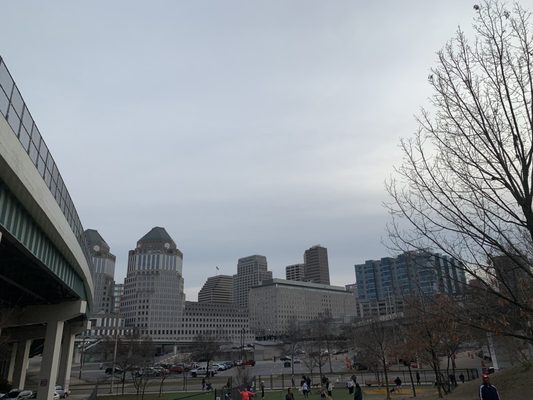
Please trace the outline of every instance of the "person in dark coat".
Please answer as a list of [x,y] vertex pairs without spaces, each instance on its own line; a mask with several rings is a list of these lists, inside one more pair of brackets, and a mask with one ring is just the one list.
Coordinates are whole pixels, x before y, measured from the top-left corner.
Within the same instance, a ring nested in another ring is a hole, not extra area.
[[482,384],[480,387],[479,392],[480,400],[501,400],[500,396],[495,386],[493,386],[490,382],[490,378],[488,374],[483,374],[482,377]]
[[356,383],[355,385],[354,394],[354,400],[363,400],[363,396],[362,389],[359,384],[360,383]]

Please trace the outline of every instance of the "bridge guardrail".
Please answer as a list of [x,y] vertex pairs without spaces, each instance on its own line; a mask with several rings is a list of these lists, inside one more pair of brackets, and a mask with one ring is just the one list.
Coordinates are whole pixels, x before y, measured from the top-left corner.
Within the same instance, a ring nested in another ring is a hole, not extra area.
[[70,195],[57,166],[30,113],[2,57],[0,55],[0,112],[6,119],[12,130],[44,181],[57,203],[70,226],[90,266],[91,260],[85,239],[83,227]]

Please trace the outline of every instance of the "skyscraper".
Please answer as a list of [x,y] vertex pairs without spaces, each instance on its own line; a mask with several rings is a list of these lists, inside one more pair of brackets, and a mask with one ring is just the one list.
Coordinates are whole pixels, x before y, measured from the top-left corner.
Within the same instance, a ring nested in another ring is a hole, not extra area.
[[246,308],[248,307],[248,300],[249,290],[254,286],[258,285],[265,280],[272,279],[272,272],[267,270],[267,260],[265,256],[259,255],[253,255],[251,256],[242,258],[238,260],[237,270],[237,274],[233,276],[233,300],[239,307]]
[[316,245],[306,250],[304,254],[305,276],[305,280],[310,282],[329,285],[330,281],[328,259],[327,248],[318,245]]
[[286,280],[301,281],[305,281],[305,264],[295,264],[287,266],[286,267]]
[[126,325],[137,328],[141,335],[148,335],[154,340],[171,340],[176,338],[178,325],[181,322],[185,299],[182,271],[183,255],[165,229],[161,227],[155,227],[138,241],[136,249],[129,251],[128,269],[124,287],[124,295],[121,307],[126,318]]
[[89,249],[89,253],[92,260],[92,265],[94,268],[91,272],[94,284],[94,296],[93,300],[92,315],[101,312],[107,314],[114,312],[114,274],[116,257],[110,251],[110,247],[96,230],[92,229],[88,229],[84,232]]
[[213,277],[209,277],[198,294],[198,302],[205,303],[214,303],[219,304],[228,303],[233,303],[233,277],[226,275],[218,275]]

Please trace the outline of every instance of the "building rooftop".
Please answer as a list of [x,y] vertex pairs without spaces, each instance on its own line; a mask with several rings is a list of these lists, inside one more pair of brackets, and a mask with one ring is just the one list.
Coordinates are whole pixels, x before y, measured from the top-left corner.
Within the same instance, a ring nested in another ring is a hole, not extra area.
[[149,242],[173,242],[172,238],[169,235],[163,227],[154,227],[138,241],[144,243]]

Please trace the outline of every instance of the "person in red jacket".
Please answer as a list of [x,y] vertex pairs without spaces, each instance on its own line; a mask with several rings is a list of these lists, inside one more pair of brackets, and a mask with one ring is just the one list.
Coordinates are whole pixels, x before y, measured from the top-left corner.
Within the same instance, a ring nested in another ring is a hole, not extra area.
[[480,387],[480,393],[479,391],[480,400],[502,400],[495,386],[493,386],[490,382],[490,378],[488,374],[483,374],[482,377],[482,384]]
[[246,387],[243,391],[239,391],[241,398],[241,400],[251,400],[251,396],[252,397],[256,395],[256,393],[249,391]]

